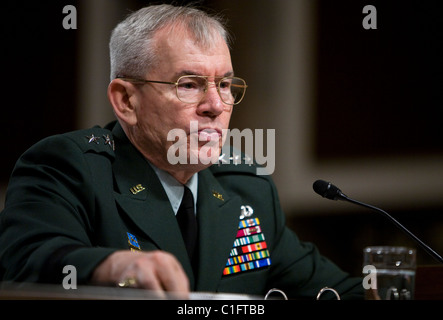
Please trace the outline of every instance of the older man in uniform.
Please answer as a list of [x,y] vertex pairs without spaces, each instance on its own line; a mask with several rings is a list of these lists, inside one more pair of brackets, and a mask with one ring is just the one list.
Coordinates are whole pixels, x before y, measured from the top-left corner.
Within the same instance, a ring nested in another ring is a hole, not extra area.
[[[196,291],[225,292],[264,295],[272,288],[278,288],[291,298],[314,298],[321,288],[332,287],[344,298],[362,298],[361,279],[353,278],[319,253],[313,244],[303,242],[286,226],[275,186],[269,175],[257,175],[256,165],[220,162],[214,163],[220,154],[233,109],[243,98],[247,86],[244,80],[234,75],[228,44],[228,35],[219,19],[194,8],[158,5],[143,8],[131,14],[114,29],[110,42],[111,58],[111,81],[107,92],[117,120],[103,128],[97,127],[54,136],[43,140],[26,151],[18,161],[11,177],[4,210],[0,216],[0,275],[3,280],[60,283],[65,265],[76,267],[79,284],[129,286],[157,291],[184,292]],[[178,129],[185,133],[184,137],[170,135]],[[183,161],[172,163],[170,157],[179,155]]]

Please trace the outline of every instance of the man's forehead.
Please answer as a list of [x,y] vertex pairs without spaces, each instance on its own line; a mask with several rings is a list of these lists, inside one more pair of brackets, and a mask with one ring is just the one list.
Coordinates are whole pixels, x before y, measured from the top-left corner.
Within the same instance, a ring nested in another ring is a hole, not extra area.
[[194,47],[200,50],[207,51],[219,51],[226,48],[229,51],[228,45],[222,36],[216,29],[210,30],[211,29],[205,30],[206,36],[198,36],[187,27],[182,24],[172,24],[157,30],[154,37],[157,47],[162,47],[181,48],[184,46]]
[[220,36],[208,47],[197,44],[192,34],[188,32],[184,33],[173,32],[167,29],[161,29],[156,35],[156,51],[158,63],[154,68],[158,67],[165,71],[169,70],[174,73],[176,80],[179,76],[192,74],[199,75],[206,75],[229,76],[233,76],[232,66],[229,48],[223,38]]

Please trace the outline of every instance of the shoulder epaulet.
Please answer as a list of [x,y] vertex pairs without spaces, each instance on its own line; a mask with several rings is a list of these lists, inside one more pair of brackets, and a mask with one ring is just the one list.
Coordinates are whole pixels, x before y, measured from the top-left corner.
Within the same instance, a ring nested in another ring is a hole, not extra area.
[[111,130],[109,130],[96,126],[89,129],[85,129],[71,132],[66,134],[77,143],[84,153],[92,152],[105,154],[114,157],[115,145]]

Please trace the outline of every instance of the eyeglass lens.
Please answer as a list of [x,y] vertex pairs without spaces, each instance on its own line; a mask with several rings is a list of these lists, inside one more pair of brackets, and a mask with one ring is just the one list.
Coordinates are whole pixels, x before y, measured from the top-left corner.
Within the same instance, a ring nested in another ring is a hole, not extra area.
[[[196,103],[202,100],[208,88],[208,81],[206,77],[192,76],[182,76],[177,83],[177,96],[182,102],[189,103]],[[232,77],[226,77],[216,82],[218,92],[223,102],[227,104],[232,105],[239,103],[244,96],[246,85],[243,79]]]

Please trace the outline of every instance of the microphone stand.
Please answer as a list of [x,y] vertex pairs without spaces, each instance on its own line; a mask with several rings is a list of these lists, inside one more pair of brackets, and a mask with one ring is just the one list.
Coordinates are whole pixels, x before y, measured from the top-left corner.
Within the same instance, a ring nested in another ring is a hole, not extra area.
[[443,263],[443,258],[435,251],[427,245],[411,232],[399,222],[389,214],[385,211],[377,207],[358,201],[350,198],[341,192],[339,192],[339,198],[346,201],[368,208],[372,209],[379,212],[383,214],[392,222],[399,228],[403,231],[411,238],[430,255],[435,259],[441,263]]

